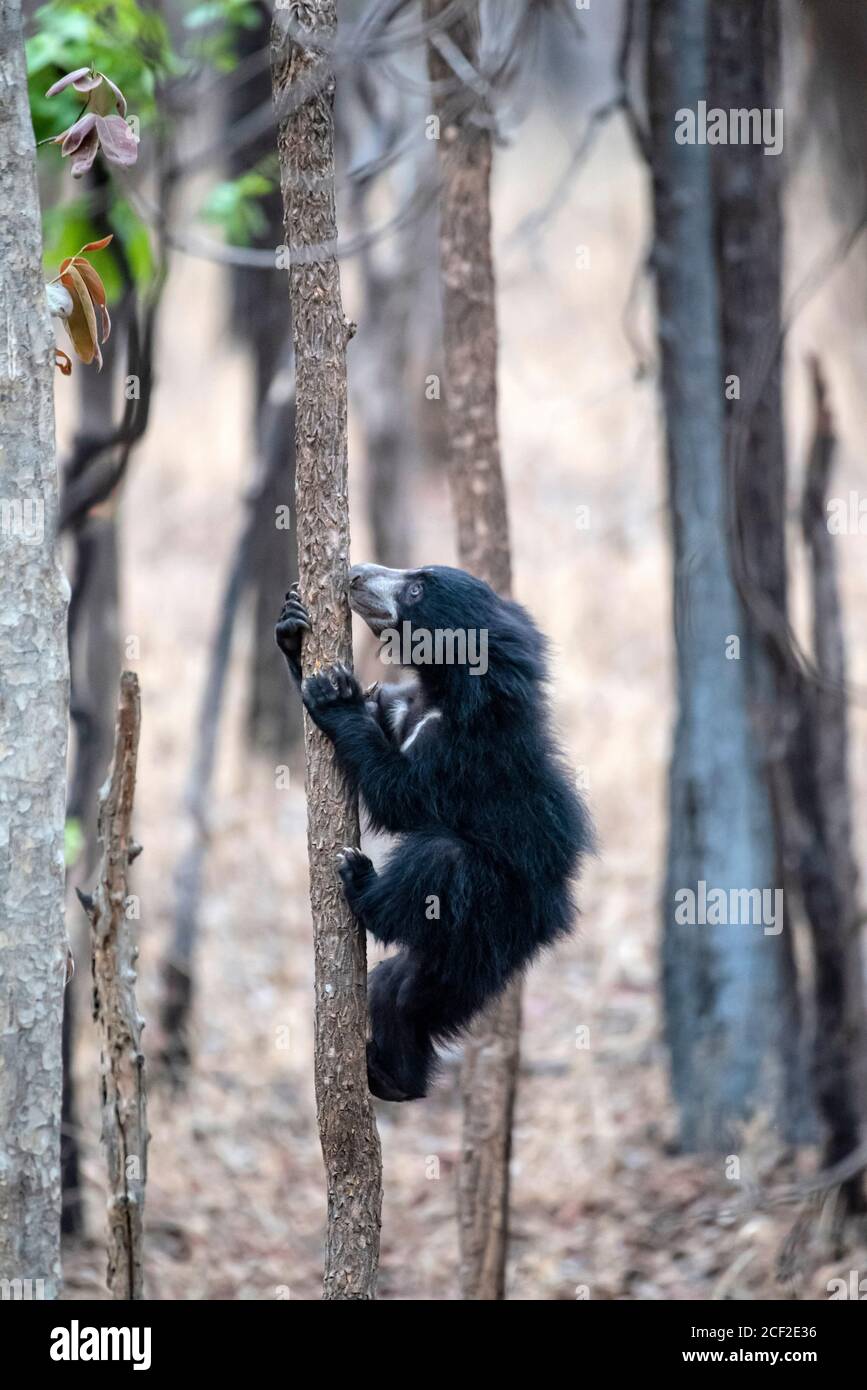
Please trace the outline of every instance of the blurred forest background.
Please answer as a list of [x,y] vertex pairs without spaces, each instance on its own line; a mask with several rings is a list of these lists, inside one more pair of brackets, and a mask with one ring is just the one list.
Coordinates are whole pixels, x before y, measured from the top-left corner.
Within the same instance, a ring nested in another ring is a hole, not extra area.
[[[601,847],[580,882],[580,927],[526,978],[512,1153],[507,1289],[510,1299],[827,1298],[829,1280],[867,1266],[860,1183],[865,1100],[860,870],[867,859],[867,602],[865,458],[867,130],[867,15],[847,0],[591,0],[483,2],[478,69],[441,48],[458,82],[479,90],[494,149],[491,206],[499,336],[499,425],[516,595],[551,638],[555,723],[592,808]],[[72,733],[67,825],[69,930],[79,968],[66,996],[72,1086],[65,1109],[65,1298],[102,1296],[104,1176],[99,1139],[98,1040],[90,1023],[86,923],[72,890],[94,886],[96,797],[110,762],[120,669],[139,674],[142,706],[132,889],[140,905],[138,987],[150,1084],[145,1276],[149,1298],[176,1299],[318,1298],[326,1201],[313,1092],[313,978],[300,711],[272,637],[283,593],[294,576],[294,376],[269,56],[270,6],[237,0],[89,3],[24,5],[34,132],[43,141],[75,117],[43,94],[60,75],[91,63],[119,84],[141,128],[137,164],[119,169],[101,158],[73,185],[53,144],[38,151],[47,276],[86,243],[113,233],[113,245],[91,258],[105,281],[114,323],[102,372],[80,363],[56,381],[63,557],[71,582]],[[456,562],[448,473],[437,208],[438,170],[424,39],[451,26],[464,7],[444,5],[433,30],[418,4],[340,0],[336,70],[336,181],[344,306],[358,330],[348,349],[351,559],[398,566]],[[459,1298],[456,1184],[462,1138],[457,1044],[427,1102],[376,1108],[384,1159],[379,1298]],[[679,924],[671,895],[701,880],[721,889],[786,886],[783,931]],[[711,106],[783,110],[783,151],[674,144],[672,114],[705,98]],[[355,624],[355,664],[367,681],[380,674],[370,633]]]

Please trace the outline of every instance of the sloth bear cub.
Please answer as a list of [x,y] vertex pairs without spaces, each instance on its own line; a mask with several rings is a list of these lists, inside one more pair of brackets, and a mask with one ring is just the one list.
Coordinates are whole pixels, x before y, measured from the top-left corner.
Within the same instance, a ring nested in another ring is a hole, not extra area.
[[289,591],[275,635],[312,721],[332,740],[339,767],[360,794],[372,825],[398,838],[381,873],[357,848],[347,848],[337,861],[346,899],[361,924],[381,943],[401,948],[372,972],[369,982],[368,1078],[371,1092],[384,1100],[403,1101],[424,1097],[437,1061],[433,1043],[454,1036],[539,950],[570,930],[575,913],[570,884],[591,841],[590,822],[551,733],[546,695],[545,641],[523,607],[498,597],[487,584],[458,569],[436,566],[406,571],[361,564],[350,571],[349,603],[379,638],[402,642],[401,660],[413,669],[413,683],[362,690],[353,673],[341,666],[302,679],[301,652],[309,617],[296,591]]

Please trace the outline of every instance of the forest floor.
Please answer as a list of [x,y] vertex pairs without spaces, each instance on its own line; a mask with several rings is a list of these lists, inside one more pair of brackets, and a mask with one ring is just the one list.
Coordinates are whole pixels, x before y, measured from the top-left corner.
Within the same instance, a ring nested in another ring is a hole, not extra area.
[[[601,847],[582,879],[580,930],[532,970],[526,985],[522,1068],[515,1126],[509,1297],[531,1299],[827,1298],[827,1279],[867,1268],[867,1242],[836,1259],[822,1246],[820,1223],[781,1283],[779,1259],[798,1210],[767,1208],[744,1194],[812,1169],[815,1153],[791,1157],[768,1124],[758,1120],[737,1148],[743,1183],[727,1180],[725,1159],[678,1155],[660,1031],[657,907],[665,846],[665,772],[672,722],[670,589],[651,304],[644,280],[632,315],[625,308],[647,252],[647,180],[618,125],[607,126],[560,212],[543,231],[516,239],[514,227],[551,189],[574,137],[541,118],[498,158],[496,216],[502,340],[501,422],[518,595],[554,640],[553,701],[563,743],[587,786]],[[148,1296],[160,1299],[319,1297],[325,1203],[312,1085],[312,974],[302,773],[296,764],[287,789],[245,746],[242,735],[249,653],[248,623],[236,642],[216,786],[198,958],[193,1073],[183,1096],[151,1085],[146,1271]],[[158,1045],[159,964],[171,918],[173,870],[187,835],[183,795],[205,665],[248,473],[246,367],[226,339],[224,286],[218,268],[178,255],[163,321],[153,424],[123,496],[123,632],[139,638],[143,710],[136,834],[145,847],[132,884],[142,903],[140,1000],[151,1061]],[[385,1161],[380,1296],[389,1300],[458,1298],[455,1173],[459,1152],[458,1060],[453,1055],[429,1101],[404,1107],[377,1105]],[[865,352],[846,316],[852,279],[838,274],[801,317],[789,346],[793,500],[802,468],[805,438],[803,353],[809,345],[821,349],[841,419],[840,495],[863,479],[864,408],[855,387]],[[65,1252],[66,1298],[97,1297],[104,1285],[103,1164],[98,1142],[97,1061],[89,1023],[77,1049],[89,1239]],[[453,553],[445,479],[428,475],[418,483],[407,562],[448,561]],[[867,578],[855,539],[840,537],[853,676],[867,685]],[[853,768],[857,770],[859,863],[867,851],[867,717],[853,710]],[[362,440],[352,436],[354,559],[368,558]],[[831,232],[821,224],[789,250],[794,281]],[[347,267],[348,311],[361,322],[351,355],[365,351],[363,310]],[[590,265],[581,270],[576,247],[589,247]]]

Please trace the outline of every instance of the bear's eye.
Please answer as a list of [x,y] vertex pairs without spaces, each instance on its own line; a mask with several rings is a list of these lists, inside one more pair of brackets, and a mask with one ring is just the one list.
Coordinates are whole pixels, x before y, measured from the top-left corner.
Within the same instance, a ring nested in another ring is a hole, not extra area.
[[408,588],[407,596],[409,600],[415,600],[421,597],[423,590],[423,585],[419,582],[415,582]]

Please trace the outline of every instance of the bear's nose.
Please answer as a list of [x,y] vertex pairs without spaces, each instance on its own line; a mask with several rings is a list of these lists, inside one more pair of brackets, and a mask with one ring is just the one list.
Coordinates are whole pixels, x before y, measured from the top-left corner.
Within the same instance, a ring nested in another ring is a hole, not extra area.
[[402,578],[403,571],[392,570],[382,566],[368,563],[351,566],[349,572],[349,589],[357,589],[366,583],[370,583],[375,580],[398,580]]

